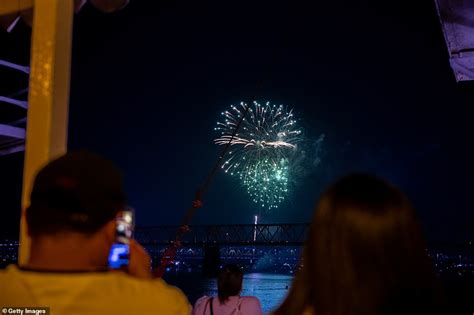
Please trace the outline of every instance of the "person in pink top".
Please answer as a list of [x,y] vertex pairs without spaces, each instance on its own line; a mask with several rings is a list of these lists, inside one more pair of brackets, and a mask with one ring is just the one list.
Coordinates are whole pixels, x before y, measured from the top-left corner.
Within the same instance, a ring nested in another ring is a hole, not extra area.
[[258,298],[251,296],[239,296],[242,289],[243,273],[237,265],[233,264],[230,264],[223,267],[218,276],[218,297],[212,297],[204,296],[198,299],[193,310],[193,315],[261,315],[263,314],[261,306]]

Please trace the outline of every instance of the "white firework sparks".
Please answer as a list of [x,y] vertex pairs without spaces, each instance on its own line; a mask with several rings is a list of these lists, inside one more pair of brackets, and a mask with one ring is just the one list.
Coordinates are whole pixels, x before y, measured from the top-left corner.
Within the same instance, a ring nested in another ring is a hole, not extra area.
[[251,105],[246,116],[242,121],[238,132],[232,136],[247,107],[243,101],[238,107],[232,105],[229,111],[222,112],[223,120],[217,123],[215,130],[220,132],[220,136],[213,141],[218,145],[225,145],[230,143],[231,149],[227,154],[226,159],[222,166],[225,172],[239,177],[254,201],[262,206],[270,209],[275,208],[284,200],[288,190],[288,182],[289,172],[291,167],[288,156],[297,149],[297,144],[302,140],[301,131],[293,116],[293,112],[282,105],[273,105],[267,102],[264,106],[255,101]]

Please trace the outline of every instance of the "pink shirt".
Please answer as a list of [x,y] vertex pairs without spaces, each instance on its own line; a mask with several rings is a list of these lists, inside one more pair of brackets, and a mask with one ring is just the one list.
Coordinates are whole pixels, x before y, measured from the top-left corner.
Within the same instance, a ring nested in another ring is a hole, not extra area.
[[[251,296],[232,296],[222,305],[217,297],[213,298],[213,307],[214,315],[261,315],[263,314],[261,306],[258,298]],[[193,315],[210,315],[210,306],[209,299],[212,297],[204,296],[198,299],[193,310]]]

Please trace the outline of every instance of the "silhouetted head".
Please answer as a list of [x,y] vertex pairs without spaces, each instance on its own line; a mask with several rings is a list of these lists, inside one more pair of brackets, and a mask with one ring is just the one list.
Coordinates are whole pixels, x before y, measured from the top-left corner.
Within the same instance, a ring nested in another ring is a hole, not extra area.
[[31,195],[31,201],[26,214],[30,236],[52,234],[62,231],[73,231],[83,233],[94,233],[115,217],[125,204],[125,194],[123,190],[121,172],[108,160],[96,154],[83,150],[68,153],[53,161],[40,170],[35,179]]
[[218,297],[220,302],[223,303],[228,300],[229,296],[235,296],[239,295],[242,289],[243,275],[242,271],[237,265],[233,264],[228,264],[223,267],[220,271],[218,275]]
[[36,257],[40,254],[44,256],[48,250],[52,253],[62,247],[80,246],[85,255],[96,256],[97,264],[106,266],[108,251],[115,238],[115,219],[117,215],[125,206],[126,198],[123,190],[122,175],[112,162],[96,154],[82,150],[68,153],[52,161],[39,171],[35,179],[31,194],[31,202],[26,211],[26,219],[28,227],[28,232],[32,239],[32,251],[36,249]]
[[388,183],[371,175],[361,174],[354,174],[343,178],[332,185],[321,197],[316,207],[308,234],[302,259],[302,267],[297,276],[288,297],[275,314],[301,314],[304,309],[312,309],[318,314],[388,314],[425,313],[438,297],[433,272],[412,206],[404,194]]

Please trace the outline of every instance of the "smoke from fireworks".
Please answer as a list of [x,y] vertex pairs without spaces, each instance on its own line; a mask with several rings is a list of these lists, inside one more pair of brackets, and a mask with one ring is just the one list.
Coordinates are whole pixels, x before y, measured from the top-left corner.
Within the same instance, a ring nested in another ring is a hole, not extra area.
[[[264,106],[255,101],[250,105],[241,102],[240,106],[232,106],[229,111],[222,112],[222,121],[218,122],[215,130],[221,134],[214,142],[218,145],[225,145],[230,142],[231,147],[222,166],[225,172],[238,177],[254,202],[265,208],[276,208],[286,197],[288,193],[289,177],[291,173],[292,157],[297,149],[297,144],[302,140],[301,131],[297,124],[292,112],[282,105],[273,105],[267,102]],[[243,115],[247,106],[251,106],[238,131],[232,139],[232,135]]]

